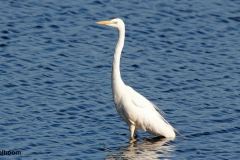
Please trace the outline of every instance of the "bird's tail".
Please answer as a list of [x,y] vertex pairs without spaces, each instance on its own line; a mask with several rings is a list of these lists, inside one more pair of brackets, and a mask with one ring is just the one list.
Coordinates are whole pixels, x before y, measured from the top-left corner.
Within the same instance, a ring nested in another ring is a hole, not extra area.
[[186,137],[174,128],[173,128],[175,132],[175,133],[179,134],[182,138],[186,138]]

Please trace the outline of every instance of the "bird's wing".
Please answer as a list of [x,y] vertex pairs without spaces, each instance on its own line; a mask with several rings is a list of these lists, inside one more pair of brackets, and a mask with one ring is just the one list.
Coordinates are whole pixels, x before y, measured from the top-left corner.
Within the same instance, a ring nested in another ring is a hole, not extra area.
[[128,93],[130,93],[131,99],[131,100],[135,106],[142,108],[146,108],[156,111],[156,110],[160,113],[159,116],[163,121],[171,127],[173,128],[173,130],[179,134],[181,134],[167,122],[163,116],[164,112],[160,109],[147,99],[143,96],[130,87],[128,85]]
[[147,99],[143,96],[130,87],[129,86],[129,90],[128,88],[131,97],[131,101],[133,102],[135,106],[142,108],[147,108],[152,110],[156,110],[161,114],[163,115],[165,113],[160,109]]
[[150,109],[151,110],[155,111],[157,110],[159,114],[159,116],[163,121],[171,126],[165,119],[163,116],[164,112],[160,109],[147,99],[143,96],[130,87],[128,85],[129,89],[128,87],[128,93],[130,93],[131,99],[131,100],[135,106],[142,108]]

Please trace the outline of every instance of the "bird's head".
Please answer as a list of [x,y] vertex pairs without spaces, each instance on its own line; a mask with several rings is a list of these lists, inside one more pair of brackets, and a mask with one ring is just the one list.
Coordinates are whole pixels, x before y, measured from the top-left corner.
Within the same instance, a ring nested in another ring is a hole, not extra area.
[[96,23],[100,24],[105,25],[113,27],[118,28],[118,29],[125,28],[125,24],[124,23],[121,19],[117,18],[116,18],[114,19],[113,19],[109,21],[100,21]]

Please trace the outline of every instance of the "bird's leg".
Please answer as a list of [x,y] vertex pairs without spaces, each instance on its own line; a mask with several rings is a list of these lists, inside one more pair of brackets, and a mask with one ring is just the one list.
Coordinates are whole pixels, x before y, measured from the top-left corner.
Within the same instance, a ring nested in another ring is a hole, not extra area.
[[135,126],[134,125],[130,125],[129,127],[130,133],[130,143],[134,142],[135,141],[137,140],[134,138]]
[[134,137],[133,134],[134,136],[135,126],[134,125],[130,125],[129,127],[130,133],[130,139],[134,139]]

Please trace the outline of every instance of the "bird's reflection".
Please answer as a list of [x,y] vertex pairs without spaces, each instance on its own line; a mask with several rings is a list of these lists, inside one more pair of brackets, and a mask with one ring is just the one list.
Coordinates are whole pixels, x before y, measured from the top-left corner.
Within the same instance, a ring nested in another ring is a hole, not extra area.
[[129,146],[119,148],[119,150],[118,152],[111,155],[106,158],[108,160],[115,159],[119,159],[123,160],[125,159],[129,160],[136,159],[140,160],[143,159],[143,160],[150,159],[158,159],[162,157],[167,158],[169,158],[173,156],[169,153],[174,150],[174,146],[170,144],[166,143],[174,139],[170,138],[172,139],[167,138],[163,138],[155,137],[157,138],[147,139],[149,138],[144,138],[144,141],[132,143],[131,142]]

